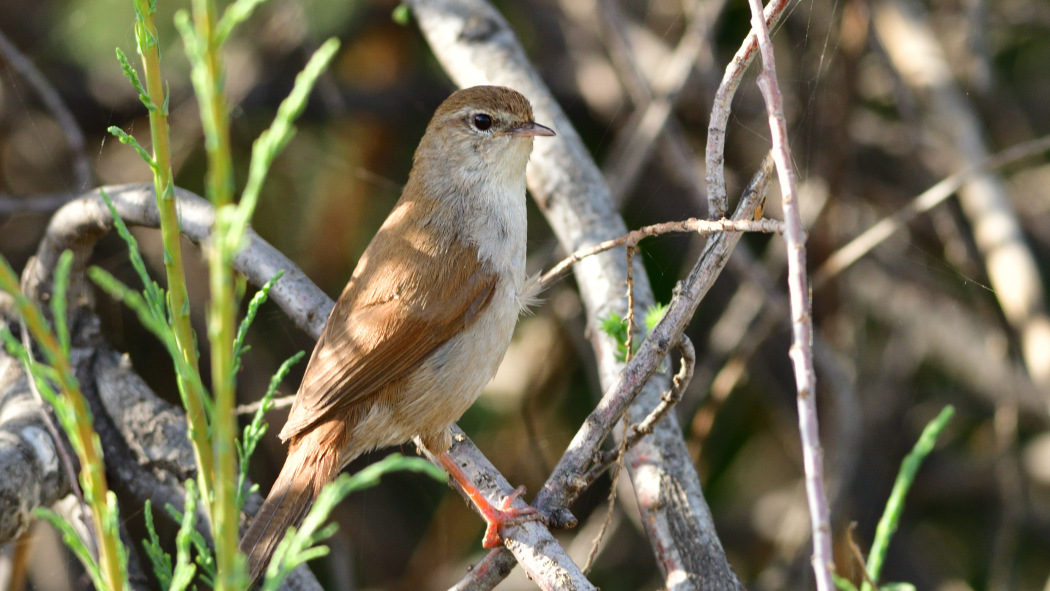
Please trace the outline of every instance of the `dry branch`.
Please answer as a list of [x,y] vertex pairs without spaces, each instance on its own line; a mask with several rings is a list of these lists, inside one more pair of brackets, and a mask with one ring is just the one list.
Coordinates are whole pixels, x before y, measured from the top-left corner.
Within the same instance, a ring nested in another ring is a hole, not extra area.
[[[1050,318],[1047,312],[1044,283],[1003,181],[996,174],[978,175],[959,190],[960,204],[971,226],[994,292],[1007,319],[1020,338],[1023,358],[1034,380],[1044,387],[1050,387]],[[873,22],[894,67],[927,104],[930,124],[944,142],[943,150],[958,168],[977,167],[988,159],[989,151],[985,141],[985,131],[975,110],[956,84],[946,55],[933,33],[921,5],[910,0],[888,0],[875,5]]]
[[813,327],[810,292],[806,270],[805,234],[798,204],[797,182],[792,162],[782,95],[777,81],[774,52],[760,0],[750,0],[752,29],[756,36],[764,68],[757,81],[765,101],[772,138],[772,151],[780,181],[785,225],[784,237],[787,245],[788,279],[793,340],[790,352],[795,374],[800,439],[802,446],[807,496],[813,541],[813,565],[818,591],[831,591],[834,587],[831,575],[834,569],[829,511],[824,484],[823,451],[820,444],[816,398],[817,391],[812,349]]

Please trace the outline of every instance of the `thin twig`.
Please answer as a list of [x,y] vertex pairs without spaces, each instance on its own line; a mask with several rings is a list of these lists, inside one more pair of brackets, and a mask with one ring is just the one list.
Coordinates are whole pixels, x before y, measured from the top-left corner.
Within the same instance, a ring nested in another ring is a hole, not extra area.
[[[272,399],[272,403],[270,410],[282,409],[292,406],[297,395],[293,394],[280,397],[276,397]],[[237,406],[234,410],[235,414],[240,415],[253,415],[262,406],[262,400]]]
[[995,171],[1018,161],[1047,152],[1050,148],[1050,135],[1017,144],[963,170],[944,178],[911,200],[909,204],[881,220],[830,255],[813,275],[813,288],[816,292],[831,279],[854,263],[918,216],[932,209],[953,195],[970,180],[985,173]]
[[617,447],[607,502],[607,509],[600,526],[599,531],[595,537],[582,570],[585,574],[589,574],[592,568],[602,541],[612,520],[618,488],[619,477],[622,471],[624,455],[628,449],[627,438],[629,418],[626,412],[622,420],[623,433],[620,443]]
[[834,587],[831,575],[833,563],[829,512],[824,484],[823,452],[820,446],[816,400],[816,379],[813,362],[812,341],[813,335],[810,294],[806,276],[805,235],[797,201],[797,183],[792,165],[783,100],[777,81],[774,51],[760,0],[749,0],[752,16],[752,30],[756,35],[762,57],[763,69],[757,81],[766,105],[772,138],[772,150],[781,186],[788,260],[788,281],[791,309],[793,342],[789,353],[795,370],[800,437],[802,445],[807,496],[810,513],[813,541],[813,565],[818,591],[831,591]]
[[588,257],[622,246],[634,246],[644,238],[671,233],[689,233],[693,232],[704,235],[719,232],[742,232],[783,233],[784,227],[783,222],[767,218],[756,220],[745,219],[741,220],[734,219],[706,220],[690,218],[686,220],[667,222],[646,226],[614,239],[608,240],[587,248],[579,250],[557,264],[543,275],[540,282],[544,288],[575,264]]
[[8,63],[36,92],[63,132],[73,157],[73,172],[77,189],[84,190],[94,185],[93,169],[85,150],[85,141],[83,133],[71,112],[58,93],[46,78],[36,67],[28,57],[21,53],[18,48],[0,31],[0,53]]
[[625,341],[625,362],[629,362],[633,355],[635,323],[634,273],[634,263],[635,245],[628,245],[625,250],[627,275],[626,280],[627,289],[626,293],[627,301],[627,311],[626,315],[627,331]]
[[[629,422],[629,414],[625,413],[622,419],[623,433],[620,444],[617,448],[616,459],[607,500],[607,510],[599,530],[593,542],[585,564],[582,570],[586,574],[590,572],[599,547],[612,518],[617,492],[618,479],[622,469],[624,456],[628,448],[627,443],[627,433]],[[629,244],[625,250],[627,275],[626,279],[627,289],[627,311],[626,318],[627,330],[625,340],[625,362],[629,362],[633,354],[635,322],[634,279],[634,260],[635,246]]]
[[[631,84],[636,90],[634,94],[644,93],[642,97],[635,96],[636,110],[625,127],[616,137],[604,170],[614,200],[619,204],[635,184],[657,141],[673,118],[673,111],[691,74],[700,59],[708,66],[713,60],[710,44],[715,17],[726,1],[721,0],[717,2],[696,2],[704,7],[694,11],[677,46],[668,59],[652,90],[645,84]],[[604,22],[614,34],[606,35],[625,45],[623,26],[614,2],[603,0],[600,4]],[[638,67],[623,67],[618,69],[638,72]],[[627,56],[634,56],[628,49]]]
[[[676,347],[681,356],[681,366],[679,371],[673,379],[671,388],[661,396],[661,402],[639,423],[631,427],[623,439],[621,448],[625,450],[631,449],[644,437],[651,434],[654,428],[674,407],[680,400],[685,389],[691,380],[695,366],[695,350],[690,340],[683,334]],[[615,461],[619,461],[620,451],[614,452],[603,452],[600,457],[582,478],[587,482],[592,484]]]
[[865,582],[878,590],[877,584],[870,578],[865,565],[866,561],[861,550],[854,539],[854,533],[857,526],[857,522],[851,522],[847,531],[847,540],[851,554],[860,567],[860,571]]
[[[728,201],[724,165],[724,154],[726,130],[731,111],[732,100],[747,68],[755,56],[757,47],[756,32],[751,30],[727,67],[713,103],[708,127],[706,153],[706,175],[709,213],[712,217],[721,216],[728,210]],[[767,26],[772,29],[779,21],[790,0],[773,0],[765,9],[764,15]]]

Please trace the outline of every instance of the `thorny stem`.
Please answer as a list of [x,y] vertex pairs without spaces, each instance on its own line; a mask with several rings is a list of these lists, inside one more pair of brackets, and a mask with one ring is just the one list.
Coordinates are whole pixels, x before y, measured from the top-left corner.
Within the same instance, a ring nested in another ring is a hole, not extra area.
[[831,574],[833,563],[829,513],[823,479],[823,454],[820,446],[816,402],[816,381],[813,363],[812,340],[813,336],[810,293],[806,275],[805,235],[797,201],[797,183],[792,165],[782,98],[777,82],[773,48],[760,0],[749,0],[752,16],[752,28],[762,55],[763,71],[758,78],[758,85],[765,100],[772,137],[772,151],[781,185],[787,247],[788,279],[792,321],[793,343],[789,352],[795,371],[800,434],[802,443],[807,496],[810,511],[813,542],[813,565],[818,591],[831,591],[834,587]]

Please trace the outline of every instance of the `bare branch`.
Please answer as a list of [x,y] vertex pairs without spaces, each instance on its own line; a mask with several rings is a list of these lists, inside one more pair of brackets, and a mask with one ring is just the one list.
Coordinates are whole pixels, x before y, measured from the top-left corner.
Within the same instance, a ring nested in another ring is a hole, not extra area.
[[541,285],[546,287],[572,266],[585,258],[622,246],[632,247],[645,238],[671,233],[679,233],[694,232],[702,235],[718,232],[746,232],[783,233],[783,222],[766,218],[755,220],[734,220],[730,219],[712,220],[701,220],[694,217],[683,221],[659,223],[637,229],[615,239],[604,241],[594,246],[578,250],[546,272],[541,279]]
[[[707,135],[706,158],[706,175],[709,206],[708,216],[721,218],[728,210],[728,201],[724,165],[725,136],[733,98],[747,68],[755,57],[757,48],[756,34],[753,29],[747,36],[727,68],[713,102]],[[764,14],[768,28],[774,28],[779,21],[790,0],[773,0],[765,9]]]
[[765,100],[772,137],[772,151],[780,181],[785,222],[785,240],[787,244],[788,277],[793,339],[790,354],[795,371],[800,438],[802,443],[807,496],[809,506],[813,541],[813,565],[818,591],[831,591],[834,587],[831,574],[834,567],[832,549],[829,511],[824,484],[823,453],[820,445],[816,401],[816,383],[812,348],[813,334],[810,293],[806,275],[805,234],[797,201],[797,183],[792,163],[782,96],[777,82],[774,51],[760,0],[749,0],[752,16],[752,31],[756,36],[762,57],[763,71],[758,78],[758,85]]
[[998,170],[1012,163],[1046,152],[1050,149],[1050,136],[1042,136],[1013,146],[997,154],[943,179],[917,196],[906,206],[881,220],[829,256],[814,274],[812,283],[815,291],[824,286],[826,282],[850,266],[918,216],[929,211],[953,195],[968,182],[981,175]]
[[[1050,317],[1047,312],[1044,281],[1003,182],[998,176],[986,174],[977,176],[959,190],[960,204],[973,229],[973,234],[997,299],[1007,319],[1020,338],[1022,354],[1034,380],[1044,387],[1050,387]],[[892,62],[907,84],[923,95],[934,129],[945,141],[944,151],[959,168],[977,166],[989,158],[984,129],[974,108],[955,83],[946,57],[931,29],[921,4],[907,0],[892,0],[878,3],[873,11],[875,27]]]
[[[630,426],[628,433],[620,447],[627,449],[633,448],[643,437],[652,434],[655,425],[667,415],[681,399],[684,390],[688,385],[692,377],[695,365],[695,350],[690,340],[684,335],[676,346],[681,356],[681,365],[679,373],[674,376],[672,383],[672,388],[661,397],[660,404],[649,413],[640,423]],[[593,483],[617,458],[620,452],[604,451],[584,477],[588,483]]]

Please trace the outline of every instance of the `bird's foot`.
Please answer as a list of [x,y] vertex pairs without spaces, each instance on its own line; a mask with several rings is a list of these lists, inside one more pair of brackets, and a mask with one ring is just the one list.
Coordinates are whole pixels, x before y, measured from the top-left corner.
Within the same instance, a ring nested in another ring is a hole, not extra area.
[[501,544],[500,527],[515,525],[528,521],[545,521],[544,517],[538,510],[531,506],[521,507],[511,507],[517,497],[525,492],[524,486],[520,486],[509,495],[503,499],[498,508],[486,502],[484,506],[476,504],[487,524],[487,528],[483,541],[483,547],[487,549],[495,548]]
[[546,524],[546,519],[538,510],[531,506],[519,507],[511,506],[518,497],[526,491],[522,485],[502,500],[498,507],[489,501],[479,489],[475,486],[447,452],[438,455],[439,462],[448,473],[460,486],[485,520],[487,525],[483,546],[487,549],[495,548],[501,544],[500,528],[519,524],[528,521],[540,521]]

